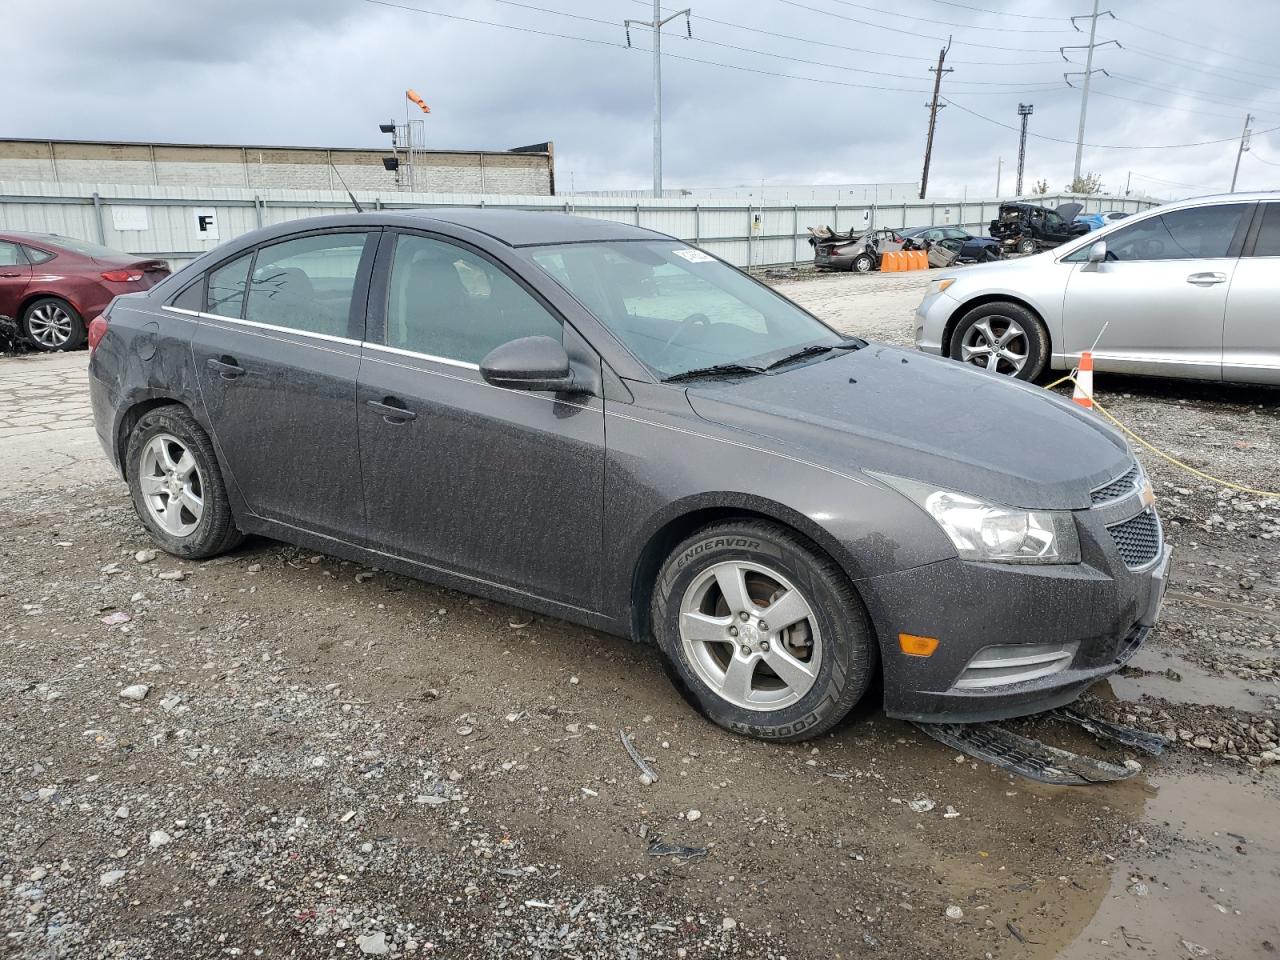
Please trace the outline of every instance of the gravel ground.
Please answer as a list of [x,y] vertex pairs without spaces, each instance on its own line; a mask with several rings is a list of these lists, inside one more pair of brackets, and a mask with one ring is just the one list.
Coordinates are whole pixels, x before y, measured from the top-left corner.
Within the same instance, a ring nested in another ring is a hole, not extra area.
[[[0,479],[0,953],[20,957],[766,957],[1268,957],[1280,942],[1273,901],[1280,870],[1276,737],[1280,627],[1280,501],[1231,494],[1147,455],[1178,563],[1163,622],[1130,671],[1091,690],[1087,709],[1173,736],[1176,744],[1132,781],[1094,788],[1042,787],[957,755],[865,703],[841,729],[810,744],[783,747],[736,738],[700,720],[671,685],[654,649],[257,538],[226,558],[187,564],[153,552],[119,484],[90,457],[70,400],[47,414],[68,427],[34,435],[40,408],[41,377],[75,385],[74,375],[37,357],[0,360],[0,382],[21,383],[0,422],[7,457]],[[1129,425],[1201,470],[1279,489],[1277,391],[1098,376],[1099,398]],[[905,343],[923,277],[871,275],[779,282],[780,288],[844,329]],[[1115,761],[1132,757],[1041,718],[1018,729]],[[646,784],[619,739],[625,731],[659,776]]]

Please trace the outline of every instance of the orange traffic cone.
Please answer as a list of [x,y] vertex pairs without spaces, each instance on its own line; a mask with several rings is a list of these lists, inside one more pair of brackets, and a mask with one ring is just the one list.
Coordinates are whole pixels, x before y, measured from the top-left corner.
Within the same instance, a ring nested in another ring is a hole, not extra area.
[[1094,409],[1093,395],[1093,359],[1091,351],[1084,351],[1081,355],[1075,378],[1075,384],[1072,401],[1087,409]]

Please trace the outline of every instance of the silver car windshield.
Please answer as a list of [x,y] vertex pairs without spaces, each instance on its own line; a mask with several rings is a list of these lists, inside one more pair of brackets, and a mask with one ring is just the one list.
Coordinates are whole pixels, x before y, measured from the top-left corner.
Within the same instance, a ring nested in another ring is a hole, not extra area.
[[632,241],[558,245],[532,249],[532,259],[590,310],[660,379],[714,367],[737,365],[758,369],[807,347],[834,346],[845,342],[841,336],[768,288],[709,255],[677,241]]

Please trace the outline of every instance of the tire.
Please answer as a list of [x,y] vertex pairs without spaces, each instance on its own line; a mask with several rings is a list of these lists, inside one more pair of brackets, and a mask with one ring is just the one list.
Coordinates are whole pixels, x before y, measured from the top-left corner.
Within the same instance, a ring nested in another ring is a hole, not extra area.
[[1037,244],[1035,240],[1030,238],[1024,238],[1019,241],[1017,245],[1017,252],[1021,255],[1031,255],[1037,253]]
[[86,328],[81,314],[65,300],[55,297],[42,297],[30,303],[23,312],[21,320],[22,335],[38,350],[49,352],[65,351],[77,349],[84,344],[86,337]]
[[850,271],[856,273],[869,273],[875,269],[875,264],[874,260],[869,254],[863,253],[854,258],[850,265]]
[[[817,736],[841,721],[865,693],[878,667],[877,648],[863,604],[844,572],[783,526],[764,521],[746,520],[708,526],[678,545],[659,570],[651,611],[656,639],[681,683],[708,718],[731,732],[772,741],[793,742]],[[771,609],[801,618],[781,631],[761,619]],[[733,609],[730,593],[752,603],[754,612]],[[735,584],[728,593],[720,588],[722,581]],[[785,600],[786,609],[769,605]],[[732,697],[734,689],[745,696]]]
[[[126,453],[126,473],[135,510],[154,541],[166,552],[182,558],[197,559],[215,556],[237,546],[244,537],[236,527],[212,444],[202,428],[187,409],[177,404],[155,408],[142,416],[131,432]],[[199,510],[189,506],[199,500]]]
[[[996,367],[992,372],[1028,381],[1035,381],[1047,367],[1049,352],[1049,337],[1044,324],[1033,312],[1018,304],[1010,302],[991,302],[974,308],[964,315],[952,334],[947,354],[952,358],[987,371],[993,355],[989,347],[998,343],[1011,329],[1015,333],[1003,344],[1002,353],[995,355]],[[1023,357],[1020,363],[1010,358]]]

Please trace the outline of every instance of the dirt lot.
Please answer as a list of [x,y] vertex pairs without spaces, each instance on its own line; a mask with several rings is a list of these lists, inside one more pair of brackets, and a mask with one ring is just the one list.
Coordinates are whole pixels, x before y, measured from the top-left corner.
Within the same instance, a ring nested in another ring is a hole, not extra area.
[[[155,553],[95,445],[83,396],[85,355],[0,359],[0,924],[4,954],[25,958],[290,956],[956,958],[1271,957],[1280,943],[1275,901],[1280,885],[1280,782],[1273,759],[1280,711],[1280,500],[1233,494],[1148,455],[1177,566],[1162,624],[1130,670],[1090,691],[1087,710],[1169,735],[1176,745],[1129,782],[1089,788],[1046,788],[962,757],[865,703],[843,728],[808,745],[778,746],[736,738],[700,720],[671,685],[653,649],[260,539],[209,563],[182,563]],[[1262,488],[1280,490],[1280,391],[1098,376],[1099,398],[1134,429],[1196,467]],[[848,331],[906,343],[922,276],[840,276],[781,283],[786,292]],[[1115,761],[1129,756],[1043,718],[1018,729]],[[626,730],[660,776],[645,786],[618,734]],[[702,858],[652,856],[654,839],[709,850]]]

